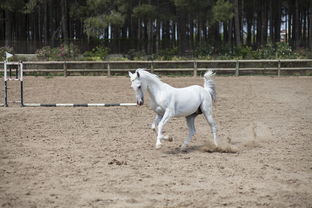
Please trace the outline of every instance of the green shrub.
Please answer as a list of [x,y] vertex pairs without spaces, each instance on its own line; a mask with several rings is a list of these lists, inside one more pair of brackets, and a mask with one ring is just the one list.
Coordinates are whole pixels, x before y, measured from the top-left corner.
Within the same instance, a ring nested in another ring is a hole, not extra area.
[[234,56],[238,59],[253,59],[254,53],[251,47],[247,46],[241,46],[243,47],[239,47],[235,48]]
[[83,53],[84,60],[97,61],[104,60],[107,55],[108,55],[109,51],[109,49],[105,47],[100,46],[96,46],[98,47],[92,49],[91,51],[87,51]]
[[194,56],[197,57],[205,57],[209,56],[208,57],[213,55],[214,51],[214,47],[209,45],[201,45],[197,47],[194,51]]
[[53,61],[58,60],[72,60],[76,59],[79,54],[79,50],[78,47],[73,44],[68,44],[70,45],[61,45],[60,47],[52,48],[50,46],[46,46],[42,48],[37,50],[36,53],[38,57],[39,58],[45,60]]
[[296,54],[288,44],[289,43],[283,42],[280,42],[276,43],[276,48],[275,50],[276,54],[276,58],[286,59],[289,58],[297,58],[295,57],[299,55],[297,54]]
[[145,60],[146,58],[146,53],[145,53],[142,51],[138,51],[134,49],[130,49],[127,54],[128,58],[131,60]]
[[160,50],[156,56],[155,55],[155,59],[160,60],[170,60],[175,56],[178,54],[178,48],[176,47],[172,47],[174,48],[169,48]]
[[275,49],[271,43],[268,43],[268,44],[260,48],[255,51],[254,52],[254,58],[257,59],[274,59],[276,56]]
[[296,58],[305,59],[305,58],[308,59],[312,59],[312,50],[308,50],[303,48],[299,48],[295,50],[294,53],[296,54]]

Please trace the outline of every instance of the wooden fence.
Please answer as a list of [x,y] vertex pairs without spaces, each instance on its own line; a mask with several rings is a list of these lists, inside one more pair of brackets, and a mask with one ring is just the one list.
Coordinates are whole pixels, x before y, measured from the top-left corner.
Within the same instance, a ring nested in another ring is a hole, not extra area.
[[[95,72],[110,76],[116,73],[132,71],[138,68],[146,68],[152,72],[187,72],[195,76],[197,76],[208,69],[212,69],[221,74],[226,72],[238,76],[248,71],[250,75],[261,71],[262,73],[270,72],[279,76],[284,73],[296,71],[303,75],[312,75],[312,59],[292,59],[290,60],[194,60],[172,61],[42,61],[30,62],[32,61],[23,62],[24,66],[24,74],[37,73],[54,73],[63,74],[64,76],[68,76],[74,73],[79,73],[86,74]],[[0,72],[3,71],[3,62],[0,62]]]

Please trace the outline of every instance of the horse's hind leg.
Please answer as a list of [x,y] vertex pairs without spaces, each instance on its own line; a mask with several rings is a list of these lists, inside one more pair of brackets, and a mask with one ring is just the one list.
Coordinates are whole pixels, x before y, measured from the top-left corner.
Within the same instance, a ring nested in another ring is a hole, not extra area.
[[196,130],[195,129],[195,124],[194,124],[196,116],[197,116],[197,114],[193,114],[191,115],[186,117],[187,126],[188,126],[189,133],[188,137],[184,140],[184,142],[181,147],[181,150],[184,151],[185,151],[188,145],[192,138],[195,134]]
[[[218,146],[217,135],[217,127],[212,115],[212,111],[211,107],[201,107],[202,113],[203,111],[204,116],[209,124],[211,129],[212,134],[213,134],[214,143],[217,147]],[[203,104],[202,106],[204,106]]]

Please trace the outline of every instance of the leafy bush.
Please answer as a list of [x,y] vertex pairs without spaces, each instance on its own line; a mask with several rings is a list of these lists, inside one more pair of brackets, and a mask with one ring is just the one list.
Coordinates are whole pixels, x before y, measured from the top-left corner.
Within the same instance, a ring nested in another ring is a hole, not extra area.
[[54,61],[55,60],[65,60],[72,59],[70,60],[76,59],[79,53],[79,51],[78,47],[73,44],[68,44],[70,45],[61,45],[60,47],[52,48],[50,46],[46,46],[36,51],[37,56],[41,59],[46,60]]
[[130,60],[126,57],[113,57],[113,56],[108,59],[111,61],[128,61]]
[[[233,48],[228,45],[222,45],[215,49],[213,46],[200,46],[196,49],[194,54],[196,58],[203,59],[201,58],[210,59],[212,57],[215,59],[227,60],[228,59],[288,59],[309,57],[309,53],[305,49],[294,51],[292,49],[286,42],[279,42],[274,45],[270,43],[262,47],[255,50],[248,46],[244,46]],[[310,57],[312,55],[310,52]]]
[[[285,42],[279,42],[274,45],[270,43],[255,50],[248,46],[234,47],[230,45],[226,44],[215,46],[207,44],[203,44],[197,47],[193,50],[193,54],[196,59],[206,60],[215,59],[227,60],[232,59],[282,59],[305,58],[312,58],[312,52],[302,48],[295,51]],[[67,45],[61,45],[60,47],[54,48],[47,46],[40,49],[36,52],[39,58],[46,60],[71,60],[80,58],[82,60],[98,61],[103,60],[109,56],[109,49],[103,46],[99,46],[89,51],[84,52],[82,58],[77,47],[72,44]],[[148,55],[143,51],[139,51],[131,48],[125,56],[117,57],[112,56],[109,60],[121,60],[119,61],[128,60],[185,60],[190,58],[186,56],[178,56],[178,48],[176,47],[159,50],[158,54]],[[4,52],[7,51],[13,53],[13,48],[0,48],[1,59],[4,60]]]
[[45,60],[50,60],[50,57],[54,57],[58,56],[55,54],[57,54],[56,50],[50,47],[50,46],[46,46],[42,48],[37,50],[36,53],[38,57],[39,58]]
[[293,52],[296,54],[296,58],[304,59],[304,58],[308,59],[312,59],[312,50],[308,50],[303,48],[298,48],[300,49],[297,49]]
[[145,60],[145,58],[146,54],[142,51],[138,51],[134,49],[130,49],[127,54],[128,58],[131,60]]
[[108,55],[109,51],[109,49],[105,47],[97,46],[99,47],[94,48],[90,51],[83,52],[85,53],[83,54],[84,60],[97,61],[104,60],[107,55]]
[[248,46],[241,46],[243,47],[239,47],[235,48],[234,57],[235,55],[236,59],[253,59],[253,55],[254,55],[252,48]]
[[5,52],[7,52],[13,54],[14,52],[13,48],[9,47],[0,47],[0,60],[3,61],[6,59],[6,55]]
[[254,58],[257,59],[272,59],[273,56],[274,58],[275,53],[274,46],[273,48],[272,44],[268,44],[265,46],[260,48],[255,51],[254,52]]
[[161,60],[170,60],[175,56],[178,54],[178,48],[176,47],[172,47],[174,48],[170,48],[164,49],[159,51],[157,55],[155,57],[156,59]]
[[197,57],[208,57],[213,55],[214,51],[214,47],[210,45],[201,45],[197,47],[194,51],[194,56]]
[[297,54],[293,52],[292,48],[287,44],[289,43],[283,42],[279,42],[277,43],[276,44],[276,48],[275,50],[276,54],[276,58],[285,58],[283,59],[290,58],[294,58],[298,55]]
[[260,48],[253,52],[253,58],[258,59],[277,59],[277,58],[281,59],[292,58],[296,58],[297,56],[297,54],[293,52],[292,48],[285,42],[279,42],[274,46],[270,43],[269,43],[265,46]]

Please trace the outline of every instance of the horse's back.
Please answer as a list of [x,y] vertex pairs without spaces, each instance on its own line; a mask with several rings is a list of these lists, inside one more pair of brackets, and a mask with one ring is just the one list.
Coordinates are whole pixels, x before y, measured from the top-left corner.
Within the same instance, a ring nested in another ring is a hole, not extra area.
[[209,97],[209,92],[204,88],[201,86],[197,85],[194,85],[190,86],[182,88],[175,88],[177,94],[182,96],[186,99],[191,98],[195,98],[205,99],[208,95]]
[[197,112],[204,99],[207,97],[208,93],[209,92],[202,87],[197,85],[187,87],[183,88],[175,88],[171,95],[173,99],[174,103],[174,107],[176,116],[187,116]]

